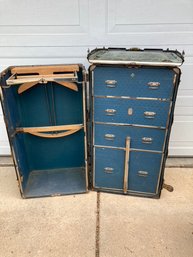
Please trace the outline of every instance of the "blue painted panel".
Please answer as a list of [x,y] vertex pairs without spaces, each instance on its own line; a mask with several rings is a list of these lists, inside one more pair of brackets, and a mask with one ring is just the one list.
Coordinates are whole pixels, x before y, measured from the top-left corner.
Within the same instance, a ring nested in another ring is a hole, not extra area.
[[[173,80],[174,74],[173,70],[166,68],[146,68],[148,67],[140,68],[116,67],[96,67],[94,70],[94,94],[97,95],[125,96],[136,97],[162,98],[170,99],[172,95],[173,89]],[[107,80],[117,80],[115,87],[110,87],[104,82]],[[160,86],[157,89],[149,87],[148,84],[150,82],[159,82]]]
[[[143,152],[131,152],[130,156],[129,165],[129,169],[128,188],[129,190],[141,192],[156,193],[156,189],[161,165],[162,154],[158,154]],[[141,175],[145,172],[147,175],[145,176]]]
[[84,155],[84,133],[83,129],[73,134],[60,138],[44,138],[38,137],[28,134],[24,134],[25,149],[28,158],[29,168],[31,170],[37,170],[56,169],[72,167],[81,167],[85,166]]
[[[118,150],[103,148],[95,148],[95,186],[98,187],[112,188],[121,189],[123,188],[123,181],[124,161],[124,151],[122,150]],[[105,168],[111,168],[113,169],[112,173],[109,173],[107,169],[105,172]]]
[[[95,98],[94,101],[94,120],[98,122],[107,122],[118,123],[137,124],[153,126],[159,126],[166,127],[166,126],[170,104],[170,102],[139,100],[114,99]],[[148,118],[143,114],[146,112],[154,112],[156,113],[154,118]],[[108,110],[114,110],[114,113],[112,115],[108,115]],[[132,109],[132,115],[129,115],[127,111]]]
[[19,95],[17,92],[16,87],[14,94],[20,115],[20,126],[24,126],[28,127],[32,126],[43,126],[56,125],[75,124],[82,123],[83,118],[82,109],[82,89],[80,84],[78,92],[70,90],[55,83],[48,83],[46,84],[40,84],[30,89]]
[[[125,143],[126,137],[130,137],[131,139],[131,148],[140,149],[152,150],[157,151],[162,151],[164,142],[165,135],[166,131],[164,130],[148,128],[143,128],[128,126],[117,126],[113,125],[95,124],[95,145],[113,146],[116,147],[125,147]],[[153,140],[149,143],[148,144],[146,140],[144,144],[144,138],[149,139],[148,138]]]

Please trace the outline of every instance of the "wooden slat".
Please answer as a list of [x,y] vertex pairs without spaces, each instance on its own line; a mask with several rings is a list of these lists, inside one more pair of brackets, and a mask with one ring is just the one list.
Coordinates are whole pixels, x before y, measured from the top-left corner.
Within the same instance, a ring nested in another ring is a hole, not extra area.
[[11,73],[14,74],[14,73],[19,74],[25,74],[36,73],[40,75],[44,75],[53,74],[55,72],[72,72],[79,71],[79,66],[77,65],[55,65],[53,66],[40,66],[22,67],[15,67],[11,69]]
[[129,163],[130,147],[130,137],[127,137],[126,140],[125,155],[125,163],[124,174],[123,189],[124,194],[128,193],[127,192],[128,182]]
[[18,89],[18,94],[20,94],[34,86],[38,84],[37,83],[36,81],[34,82],[30,82],[22,84]]
[[[49,78],[47,77],[51,78],[60,79],[65,78],[69,79],[68,78],[70,79],[75,78],[74,73],[66,73],[64,74],[56,74],[40,75],[17,75],[17,78],[14,78],[15,79],[24,79],[37,78],[41,79],[42,78]],[[13,74],[8,80],[13,79]]]
[[59,131],[72,130],[79,129],[83,128],[83,124],[73,124],[71,125],[64,125],[54,126],[38,127],[27,127],[19,128],[21,127],[16,128],[16,132],[30,133],[39,132],[50,132]]
[[76,84],[71,82],[69,82],[63,81],[65,82],[61,81],[54,81],[57,83],[60,85],[61,85],[75,91],[78,91],[78,88]]

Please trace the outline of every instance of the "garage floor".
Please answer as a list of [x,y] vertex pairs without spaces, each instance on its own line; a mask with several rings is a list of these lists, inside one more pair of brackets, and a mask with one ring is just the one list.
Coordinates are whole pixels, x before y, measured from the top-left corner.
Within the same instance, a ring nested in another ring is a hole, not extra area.
[[157,200],[111,194],[90,192],[83,195],[43,198],[23,200],[20,196],[13,167],[11,165],[7,166],[1,165],[0,170],[0,257],[100,257],[179,257],[193,257],[193,168],[167,168],[165,177],[166,183],[171,184],[175,190],[171,193],[165,190],[162,191],[161,199]]

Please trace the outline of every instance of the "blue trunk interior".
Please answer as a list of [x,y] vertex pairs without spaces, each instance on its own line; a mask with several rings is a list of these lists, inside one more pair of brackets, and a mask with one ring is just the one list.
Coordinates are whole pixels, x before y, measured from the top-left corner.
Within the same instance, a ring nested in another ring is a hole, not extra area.
[[[21,127],[37,127],[61,125],[83,124],[83,110],[82,83],[78,84],[78,92],[69,89],[52,82],[45,84],[39,84],[21,94],[17,94],[18,86],[12,86],[8,88],[3,88],[4,102],[4,111],[10,142],[13,147],[19,172],[22,179],[22,188],[24,197],[44,196],[58,194],[79,193],[86,191],[85,158],[84,132],[83,128],[77,132],[68,136],[57,138],[44,138],[25,133],[16,133],[16,128]],[[5,80],[10,76],[9,72],[5,75]],[[79,80],[82,80],[80,71]]]

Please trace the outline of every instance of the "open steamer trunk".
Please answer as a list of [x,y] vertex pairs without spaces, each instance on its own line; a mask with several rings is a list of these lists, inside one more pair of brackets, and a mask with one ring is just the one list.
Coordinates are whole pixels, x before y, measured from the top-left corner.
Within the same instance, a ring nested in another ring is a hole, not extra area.
[[52,66],[38,66],[10,67],[1,74],[1,97],[6,125],[10,142],[11,149],[14,159],[17,175],[22,196],[25,198],[86,192],[88,187],[87,168],[86,130],[85,83],[85,71],[83,66],[79,65],[56,65]]

